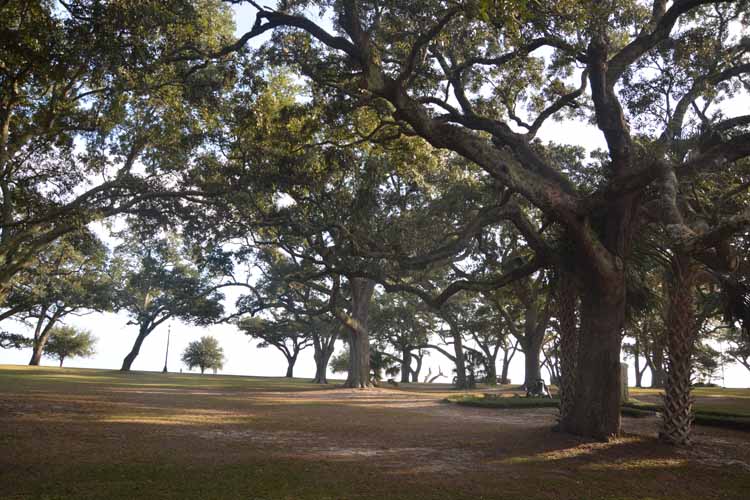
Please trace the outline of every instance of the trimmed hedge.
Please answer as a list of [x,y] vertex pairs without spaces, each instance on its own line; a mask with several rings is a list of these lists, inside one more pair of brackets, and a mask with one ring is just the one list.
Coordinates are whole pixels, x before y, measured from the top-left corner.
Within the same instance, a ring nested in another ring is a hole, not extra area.
[[559,399],[518,397],[480,397],[467,395],[448,398],[444,401],[464,406],[505,409],[522,408],[559,408]]
[[[447,398],[443,401],[464,406],[500,409],[549,408],[559,408],[559,399],[555,399],[519,397],[484,397],[469,395],[464,395]],[[725,412],[705,410],[697,410],[695,414],[694,424],[701,425],[728,428],[745,431],[750,431],[750,417],[746,415]],[[641,418],[652,416],[662,411],[662,406],[633,400],[623,404],[621,408],[621,414],[628,417]]]

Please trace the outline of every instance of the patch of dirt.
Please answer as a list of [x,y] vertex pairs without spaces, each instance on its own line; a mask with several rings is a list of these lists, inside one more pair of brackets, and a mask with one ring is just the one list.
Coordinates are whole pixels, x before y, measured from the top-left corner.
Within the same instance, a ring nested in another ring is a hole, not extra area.
[[[704,476],[725,477],[728,485],[738,473],[750,473],[750,433],[697,426],[693,448],[674,449],[657,443],[658,418],[623,418],[625,436],[608,443],[597,443],[550,431],[558,416],[555,408],[501,410],[460,406],[441,402],[445,394],[386,389],[276,390],[225,387],[119,386],[73,384],[54,392],[41,383],[32,390],[0,392],[0,470],[24,471],[67,466],[75,456],[75,464],[142,464],[216,467],[241,465],[249,462],[276,463],[330,464],[333,477],[348,466],[385,476],[384,481],[417,481],[426,485],[439,485],[447,491],[470,491],[480,484],[495,492],[510,488],[509,498],[537,497],[548,482],[554,485],[546,498],[586,498],[611,496],[625,488],[638,488],[638,497],[665,498],[661,492],[682,488],[699,497],[711,498],[712,485]],[[593,486],[583,486],[581,477],[598,478]],[[580,495],[556,496],[559,491],[578,491]]]
[[199,437],[213,442],[220,440],[240,442],[246,445],[262,446],[269,454],[288,457],[305,458],[313,460],[350,461],[365,461],[369,463],[375,463],[380,467],[424,472],[428,471],[452,474],[459,474],[469,470],[475,470],[480,458],[479,454],[453,449],[440,449],[429,447],[385,447],[370,443],[364,443],[360,446],[351,446],[337,445],[324,435],[295,431],[262,431],[251,429],[213,429],[198,433]]

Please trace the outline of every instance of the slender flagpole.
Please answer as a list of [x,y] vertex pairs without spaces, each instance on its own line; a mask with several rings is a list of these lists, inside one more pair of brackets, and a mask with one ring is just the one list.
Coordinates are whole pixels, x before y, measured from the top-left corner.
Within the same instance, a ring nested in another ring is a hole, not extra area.
[[171,322],[168,326],[168,337],[166,346],[165,363],[163,370],[163,373],[167,373],[168,369],[167,368],[167,363],[169,350],[169,346],[171,334]]

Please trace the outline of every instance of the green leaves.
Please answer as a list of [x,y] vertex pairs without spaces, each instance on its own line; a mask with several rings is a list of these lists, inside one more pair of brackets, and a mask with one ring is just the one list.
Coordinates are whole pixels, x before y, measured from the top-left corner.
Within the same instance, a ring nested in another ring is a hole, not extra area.
[[224,296],[215,289],[213,279],[191,262],[180,246],[179,240],[172,236],[155,236],[149,239],[141,239],[141,235],[128,231],[127,238],[115,251],[117,281],[115,285],[115,300],[116,308],[128,311],[132,321],[148,332],[170,317],[177,317],[185,321],[201,325],[209,324],[221,317],[223,313],[222,300]]
[[44,347],[44,353],[48,356],[57,358],[62,366],[63,361],[68,358],[79,357],[89,357],[95,354],[95,346],[97,339],[89,331],[80,329],[73,326],[64,325],[51,328],[49,339]]
[[137,209],[152,213],[156,194],[180,189],[174,177],[157,177],[183,171],[216,127],[212,109],[234,73],[228,57],[207,68],[196,67],[185,55],[209,53],[229,42],[234,31],[229,6],[217,0],[181,0],[137,2],[74,0],[60,4],[55,2],[12,2],[3,6],[0,33],[4,42],[0,48],[0,125],[5,132],[0,135],[0,215],[0,298],[6,292],[9,279],[33,263],[37,254],[61,235],[77,230],[92,220]]
[[195,367],[199,367],[202,373],[207,369],[219,370],[223,368],[224,359],[224,353],[217,340],[213,337],[207,336],[203,336],[200,340],[191,342],[182,354],[181,360],[191,369]]

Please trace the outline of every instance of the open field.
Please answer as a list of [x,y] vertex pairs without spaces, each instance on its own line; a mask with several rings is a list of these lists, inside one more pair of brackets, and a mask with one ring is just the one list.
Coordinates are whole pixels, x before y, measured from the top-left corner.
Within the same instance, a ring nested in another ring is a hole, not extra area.
[[[479,499],[483,498],[524,499],[746,499],[750,490],[750,433],[697,426],[695,447],[686,450],[661,446],[654,439],[658,423],[655,418],[624,419],[625,436],[610,443],[595,443],[552,432],[556,410],[551,408],[500,410],[464,407],[441,402],[451,392],[447,386],[411,385],[405,388],[358,391],[315,387],[305,380],[294,379],[140,373],[122,374],[114,371],[0,366],[0,497],[4,499],[223,499],[263,500],[278,499]],[[700,389],[698,403],[750,412],[750,390],[717,391]],[[647,391],[633,394],[641,400],[656,396]]]

